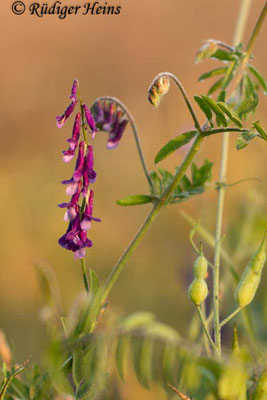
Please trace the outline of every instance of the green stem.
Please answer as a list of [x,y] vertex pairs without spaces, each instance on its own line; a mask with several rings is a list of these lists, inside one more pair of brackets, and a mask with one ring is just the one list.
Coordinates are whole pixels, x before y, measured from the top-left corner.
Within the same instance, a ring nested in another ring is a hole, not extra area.
[[85,289],[88,295],[89,291],[89,287],[87,275],[86,270],[85,260],[83,257],[81,260],[81,267],[82,273]]
[[169,72],[165,72],[158,74],[151,84],[151,88],[155,82],[159,79],[164,76],[171,78],[180,91],[186,103],[190,113],[194,122],[195,127],[198,131],[199,133],[202,132],[202,129],[199,123],[197,118],[190,101],[188,96],[183,86],[177,77],[173,74]]
[[197,311],[204,331],[212,347],[217,353],[217,349],[218,350],[210,335],[207,325],[202,312],[200,306],[196,306]]
[[220,329],[227,323],[236,315],[241,311],[241,307],[238,307],[237,309],[226,318],[220,323],[220,326],[219,324]]
[[142,149],[140,141],[137,127],[134,119],[130,112],[124,104],[118,99],[114,97],[107,96],[103,96],[96,99],[95,102],[100,101],[106,101],[104,100],[115,102],[125,113],[131,125],[135,140],[139,156],[145,175],[150,186],[153,190],[153,184],[149,173],[147,168]]
[[[219,315],[219,295],[220,273],[220,264],[222,233],[222,226],[224,202],[226,187],[223,185],[218,188],[218,193],[217,214],[216,219],[215,242],[214,267],[213,270],[213,301],[214,323],[214,332],[215,344],[218,350],[219,357],[221,353],[221,341]],[[247,17],[250,4],[247,0],[242,0],[241,7],[234,39],[234,47],[241,41]],[[229,137],[229,133],[227,132],[223,134],[221,155],[220,176],[220,182],[225,183],[228,158]],[[234,89],[234,84],[232,86]]]
[[263,23],[266,16],[267,10],[267,2],[265,2],[265,4],[259,17],[255,27],[252,33],[247,46],[246,51],[247,54],[250,54],[254,45],[256,39],[258,35]]
[[138,246],[146,232],[147,232],[152,223],[156,218],[163,207],[164,206],[176,187],[183,176],[198,150],[200,145],[204,138],[200,133],[194,141],[190,150],[169,185],[163,193],[146,219],[134,238],[117,263],[113,269],[107,281],[103,292],[103,296],[102,301],[104,302],[109,294],[113,286],[117,280],[128,260]]

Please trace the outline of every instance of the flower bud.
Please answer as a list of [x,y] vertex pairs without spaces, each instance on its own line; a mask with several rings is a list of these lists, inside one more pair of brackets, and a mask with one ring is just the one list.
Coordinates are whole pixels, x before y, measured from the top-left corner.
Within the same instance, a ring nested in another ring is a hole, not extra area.
[[169,91],[170,83],[168,76],[161,76],[160,78],[155,80],[152,84],[149,89],[148,98],[149,102],[157,109],[164,95]]

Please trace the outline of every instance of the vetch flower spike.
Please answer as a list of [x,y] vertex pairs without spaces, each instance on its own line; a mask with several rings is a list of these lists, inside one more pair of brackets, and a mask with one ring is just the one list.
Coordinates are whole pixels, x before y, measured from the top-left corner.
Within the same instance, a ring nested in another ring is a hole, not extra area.
[[100,101],[95,102],[91,109],[97,128],[102,131],[109,133],[107,148],[110,149],[117,147],[122,137],[128,123],[128,119],[124,118],[124,115],[122,111],[116,103],[111,101],[102,101],[98,100]]

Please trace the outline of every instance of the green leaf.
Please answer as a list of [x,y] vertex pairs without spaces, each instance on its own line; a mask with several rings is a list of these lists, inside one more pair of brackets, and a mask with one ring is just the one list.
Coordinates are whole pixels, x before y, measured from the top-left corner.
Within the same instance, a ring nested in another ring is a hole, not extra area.
[[253,83],[252,82],[248,74],[246,74],[244,78],[245,82],[244,81],[245,87],[245,93],[246,97],[249,97],[250,96],[255,92]]
[[89,269],[89,290],[90,294],[91,294],[95,295],[98,291],[100,287],[100,285],[98,277],[96,273],[93,269]]
[[223,61],[233,61],[237,58],[236,57],[234,54],[221,49],[217,49],[211,56],[211,58],[216,59]]
[[155,315],[149,312],[137,312],[131,314],[120,321],[120,329],[127,332],[128,331],[149,325],[154,321],[155,321]]
[[257,134],[253,132],[242,132],[238,137],[236,141],[236,149],[239,150],[244,149],[248,145],[251,140],[257,136]]
[[239,116],[241,118],[250,112],[252,112],[256,107],[258,103],[258,97],[256,93],[254,92],[251,96],[247,98],[241,103],[237,109],[237,113]]
[[251,72],[256,78],[262,87],[264,91],[264,94],[267,95],[267,86],[266,82],[264,78],[257,69],[250,65],[249,68]]
[[130,336],[120,336],[118,340],[116,351],[116,364],[119,375],[123,382],[126,374],[128,361],[129,356],[130,344],[131,339]]
[[253,126],[257,131],[262,138],[266,141],[267,141],[267,133],[264,128],[260,125],[258,121],[257,121],[253,123]]
[[233,77],[234,72],[238,64],[238,62],[236,59],[229,67],[225,76],[222,83],[222,88],[225,90],[231,81]]
[[217,101],[220,101],[225,102],[226,96],[226,92],[227,91],[223,90],[222,91],[221,90],[217,99]]
[[211,123],[212,117],[212,113],[209,106],[207,104],[202,98],[198,96],[194,96],[194,98],[200,108],[204,113],[206,117],[209,121],[211,125],[212,126],[213,126],[212,121]]
[[176,378],[175,380],[176,374],[176,370],[175,365],[177,357],[177,348],[173,345],[166,343],[163,349],[162,356],[162,367],[163,377],[166,383],[176,384]]
[[14,378],[21,373],[28,367],[29,363],[29,361],[26,361],[26,362],[10,373],[9,373],[8,377],[5,377],[8,379],[5,379],[3,387],[1,389],[0,396],[0,400],[3,400],[8,387],[11,383]]
[[153,201],[153,197],[146,195],[131,195],[133,196],[128,196],[124,198],[117,201],[117,204],[123,206],[127,206],[138,205],[147,203],[151,203]]
[[143,386],[148,389],[149,389],[153,378],[153,372],[152,374],[153,366],[153,352],[154,342],[149,339],[145,338],[140,348],[138,359],[136,365],[136,374],[138,379],[142,386]]
[[84,355],[83,350],[81,345],[79,346],[77,346],[77,347],[73,352],[72,374],[74,383],[75,383],[76,387],[78,387],[81,382],[83,378],[84,372]]
[[155,158],[155,163],[157,163],[168,157],[171,154],[181,147],[188,143],[192,140],[192,138],[196,136],[198,132],[196,131],[191,131],[181,134],[167,143],[157,154]]
[[222,74],[223,74],[227,71],[227,67],[220,67],[203,74],[199,77],[199,81],[205,80],[205,79]]
[[83,383],[77,390],[76,395],[76,400],[93,400],[95,397],[96,393],[96,389],[92,383],[91,381]]
[[207,58],[211,57],[216,51],[218,49],[218,45],[216,41],[212,40],[209,40],[201,47],[196,56],[195,63],[198,63],[202,61]]
[[221,78],[221,79],[215,82],[210,88],[208,92],[208,95],[210,95],[214,93],[215,91],[221,87],[223,82],[223,78]]
[[159,168],[159,172],[162,178],[162,184],[163,188],[166,188],[172,179],[173,178],[173,174],[168,171],[169,170]]
[[150,174],[151,179],[153,184],[153,194],[156,194],[154,195],[159,196],[161,194],[162,190],[161,182],[160,178],[157,173],[156,171],[152,171]]
[[223,113],[220,108],[216,103],[214,100],[207,96],[203,95],[202,94],[201,98],[205,101],[212,111],[216,114],[216,118],[218,126],[222,126],[227,127],[227,121]]
[[227,104],[224,102],[217,102],[217,104],[221,109],[228,117],[230,119],[239,127],[242,128],[242,126],[243,126],[238,114]]

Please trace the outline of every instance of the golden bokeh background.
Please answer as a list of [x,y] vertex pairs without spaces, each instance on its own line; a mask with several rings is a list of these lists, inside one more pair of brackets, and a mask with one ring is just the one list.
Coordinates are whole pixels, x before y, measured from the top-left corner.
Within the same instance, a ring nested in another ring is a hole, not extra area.
[[[192,121],[180,95],[173,86],[157,111],[147,102],[147,89],[156,74],[163,71],[173,72],[179,77],[191,98],[206,91],[209,83],[198,83],[198,75],[218,65],[215,61],[194,65],[195,54],[204,39],[215,38],[231,44],[239,8],[239,0],[114,0],[110,3],[122,5],[120,16],[69,16],[62,21],[55,16],[36,17],[26,14],[19,16],[11,14],[11,0],[1,1],[0,23],[2,28],[0,73],[1,163],[0,176],[1,194],[0,219],[1,223],[0,256],[0,324],[14,345],[17,358],[20,362],[30,355],[37,361],[45,341],[45,330],[39,318],[39,310],[42,304],[35,273],[35,263],[43,262],[53,267],[59,281],[66,310],[82,287],[79,262],[75,262],[71,253],[60,248],[57,241],[66,229],[62,210],[56,206],[67,199],[60,180],[70,178],[73,164],[63,164],[61,155],[71,131],[71,122],[60,130],[56,127],[55,116],[61,114],[68,104],[68,97],[73,79],[79,79],[83,99],[90,106],[98,95],[112,95],[121,99],[131,111],[139,128],[141,141],[149,169],[153,169],[153,159],[160,147],[177,134],[192,127]],[[190,227],[179,214],[179,208],[185,210],[197,219],[201,218],[209,231],[214,232],[216,205],[216,192],[210,192],[183,204],[170,207],[161,214],[128,264],[110,296],[110,307],[125,313],[150,309],[161,320],[185,333],[193,309],[187,298],[187,288],[195,255],[189,242]],[[95,246],[86,253],[87,265],[95,269],[103,282],[122,252],[131,240],[150,209],[149,205],[127,208],[116,206],[116,200],[129,194],[146,193],[147,187],[138,158],[132,133],[128,127],[118,148],[110,151],[106,150],[106,134],[98,134],[94,142],[96,167],[98,178],[94,186],[95,196],[95,216],[102,218],[102,224],[95,224],[89,233]],[[231,137],[228,173],[228,182],[232,183],[244,178],[258,177],[262,182],[250,181],[231,187],[227,194],[224,234],[245,204],[255,210],[261,207],[266,194],[266,150],[259,139],[242,152],[235,151],[235,134]],[[206,157],[214,163],[214,180],[218,179],[220,151],[220,137],[212,137],[205,143],[196,159],[200,164]],[[267,31],[265,23],[254,49],[254,65],[263,73],[266,69],[265,37]],[[140,389],[132,381],[122,387],[127,399],[137,398],[150,399],[154,395]],[[246,43],[263,5],[264,0],[253,0],[245,35]],[[185,153],[182,148],[161,165],[173,170],[181,161]],[[266,127],[266,100],[261,92],[260,105],[253,120],[260,119]],[[253,250],[263,230],[249,240]],[[207,255],[212,259],[212,251],[206,246]]]

